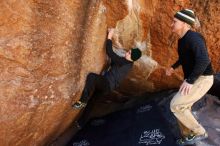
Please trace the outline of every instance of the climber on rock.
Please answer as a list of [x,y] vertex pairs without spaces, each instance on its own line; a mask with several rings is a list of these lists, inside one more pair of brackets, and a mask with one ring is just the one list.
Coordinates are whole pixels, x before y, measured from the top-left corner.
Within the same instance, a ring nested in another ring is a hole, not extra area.
[[177,141],[178,144],[182,145],[186,145],[193,144],[199,141],[208,137],[207,133],[203,126],[196,120],[191,111],[192,105],[204,96],[208,91],[211,87],[213,83],[213,71],[210,59],[209,58],[205,41],[201,34],[191,30],[191,27],[195,25],[196,19],[195,15],[193,11],[189,9],[184,9],[177,12],[174,16],[173,22],[171,26],[172,26],[172,31],[179,36],[178,45],[178,53],[179,57],[177,61],[172,66],[172,67],[166,70],[166,75],[170,76],[174,71],[174,69],[181,65],[183,70],[184,76],[184,80],[179,89],[179,90],[173,98],[170,104],[170,108],[171,110],[182,125],[191,131],[190,133]]
[[92,96],[94,92],[94,91],[98,91],[99,93],[106,94],[118,87],[120,82],[124,79],[133,66],[133,62],[137,60],[141,57],[142,53],[139,48],[133,48],[125,53],[125,56],[123,57],[118,56],[117,54],[113,52],[112,45],[112,39],[114,32],[114,28],[109,28],[108,31],[106,46],[106,52],[108,56],[111,60],[111,65],[108,71],[103,75],[101,75],[93,73],[89,73],[87,76],[86,82],[80,99],[72,105],[74,109],[80,109],[86,106],[86,105]]

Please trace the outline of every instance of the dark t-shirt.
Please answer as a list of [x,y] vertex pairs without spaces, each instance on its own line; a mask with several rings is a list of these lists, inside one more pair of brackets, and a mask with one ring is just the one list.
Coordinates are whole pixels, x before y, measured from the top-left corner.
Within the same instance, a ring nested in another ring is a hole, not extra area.
[[187,82],[193,84],[197,78],[201,75],[211,75],[213,74],[213,70],[211,64],[211,62],[209,58],[205,41],[202,35],[196,32],[189,30],[182,38],[178,40],[178,52],[179,58],[176,63],[171,66],[175,69],[180,65],[182,65],[183,70],[184,74],[184,80],[185,78]]
[[126,76],[131,69],[133,65],[133,62],[127,60],[123,57],[118,56],[117,54],[113,52],[112,46],[112,42],[109,38],[107,41],[106,47],[106,51],[107,55],[111,58],[111,64],[110,69],[106,72],[104,76],[106,77],[109,82],[110,86],[111,89],[115,89],[119,84]]

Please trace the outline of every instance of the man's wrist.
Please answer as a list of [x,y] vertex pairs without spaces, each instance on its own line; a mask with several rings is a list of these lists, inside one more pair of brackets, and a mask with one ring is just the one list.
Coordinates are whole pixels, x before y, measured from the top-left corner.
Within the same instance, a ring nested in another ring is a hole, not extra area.
[[192,84],[194,83],[194,80],[193,80],[189,78],[185,80],[187,83]]
[[112,40],[112,37],[114,37],[110,34],[109,33],[107,38],[111,40]]

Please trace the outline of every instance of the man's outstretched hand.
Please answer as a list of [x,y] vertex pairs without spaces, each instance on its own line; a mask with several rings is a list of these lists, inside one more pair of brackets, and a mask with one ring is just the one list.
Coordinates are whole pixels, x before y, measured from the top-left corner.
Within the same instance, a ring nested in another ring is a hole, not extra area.
[[166,74],[167,76],[171,76],[174,72],[174,70],[171,66],[171,68],[166,69]]
[[111,39],[112,39],[114,32],[115,29],[113,28],[108,28],[108,37],[106,38]]

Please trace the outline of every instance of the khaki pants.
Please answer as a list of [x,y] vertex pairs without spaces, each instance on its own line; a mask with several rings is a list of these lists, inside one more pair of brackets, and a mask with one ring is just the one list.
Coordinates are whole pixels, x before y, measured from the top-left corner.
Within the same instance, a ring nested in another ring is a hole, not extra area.
[[192,105],[197,101],[203,97],[208,91],[211,87],[213,83],[213,75],[209,75],[211,76],[200,76],[195,82],[188,95],[181,95],[179,91],[173,98],[170,104],[170,108],[176,117],[181,123],[195,134],[200,135],[204,134],[206,132],[204,128],[198,122],[194,117],[192,114],[191,109]]

